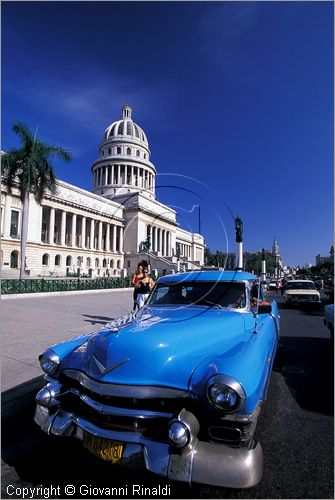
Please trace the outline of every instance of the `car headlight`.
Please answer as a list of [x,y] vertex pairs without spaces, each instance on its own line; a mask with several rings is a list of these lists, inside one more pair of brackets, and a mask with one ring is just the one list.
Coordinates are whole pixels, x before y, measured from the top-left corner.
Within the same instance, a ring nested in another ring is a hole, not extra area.
[[216,409],[227,412],[231,412],[241,407],[246,397],[245,393],[241,385],[234,379],[225,375],[217,375],[208,380],[207,393],[209,401]]
[[50,375],[54,374],[57,370],[60,363],[59,357],[51,350],[47,350],[46,352],[42,354],[39,358],[40,365],[42,369],[46,374]]

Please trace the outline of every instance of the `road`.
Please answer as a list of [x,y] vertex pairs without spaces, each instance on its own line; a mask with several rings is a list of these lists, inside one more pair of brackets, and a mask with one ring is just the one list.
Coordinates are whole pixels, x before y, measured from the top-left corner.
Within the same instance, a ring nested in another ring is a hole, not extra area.
[[[155,498],[153,488],[169,486],[169,498],[334,498],[333,476],[333,345],[328,331],[323,325],[323,312],[315,310],[286,309],[278,296],[281,318],[281,335],[267,400],[259,421],[257,436],[262,443],[264,455],[264,476],[258,486],[248,490],[234,490],[210,488],[198,486],[190,487],[176,483],[168,483],[145,473],[140,473],[98,463],[84,453],[79,442],[73,444],[59,438],[48,438],[38,430],[32,420],[32,394],[40,379],[5,393],[2,402],[2,454],[4,462],[2,469],[2,498],[22,498],[23,487],[37,488],[41,484],[44,490],[32,490],[32,498],[45,498],[50,492],[50,498],[112,498],[102,488],[115,487],[113,498]],[[59,306],[69,316],[76,316],[68,333],[74,333],[87,327],[87,319],[92,330],[114,315],[111,308],[106,313],[106,303],[116,302],[121,309],[128,310],[131,298],[130,293],[122,295],[121,299],[106,297],[97,299],[100,304],[93,312],[95,297],[78,298],[68,297],[68,301],[50,308],[49,314],[56,317],[55,329],[61,325]],[[131,488],[132,483],[151,489],[151,495],[134,495]],[[21,309],[23,298],[19,301],[6,302],[5,309]],[[65,485],[72,485],[75,489],[75,496],[65,495]],[[22,328],[15,315],[16,328]],[[39,307],[44,309],[44,303],[42,298]],[[37,327],[43,330],[43,324]]]
[[82,292],[50,294],[40,297],[35,294],[22,298],[12,298],[8,296],[1,299],[1,348],[1,392],[9,389],[40,375],[41,371],[38,359],[39,354],[51,345],[88,332],[96,330],[108,321],[129,312],[132,306],[132,289],[114,289],[106,291],[96,291],[92,293]]

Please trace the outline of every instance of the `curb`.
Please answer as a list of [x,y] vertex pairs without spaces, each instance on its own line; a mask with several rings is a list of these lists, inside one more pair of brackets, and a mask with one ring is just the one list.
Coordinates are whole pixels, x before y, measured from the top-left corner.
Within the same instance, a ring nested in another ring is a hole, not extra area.
[[9,294],[1,295],[0,298],[2,300],[14,299],[19,298],[28,298],[37,297],[39,298],[44,297],[55,296],[74,295],[81,294],[79,295],[98,293],[122,292],[128,292],[133,290],[133,286],[128,288],[117,288],[105,289],[85,290],[52,292],[45,292],[37,293],[39,292],[16,294]]

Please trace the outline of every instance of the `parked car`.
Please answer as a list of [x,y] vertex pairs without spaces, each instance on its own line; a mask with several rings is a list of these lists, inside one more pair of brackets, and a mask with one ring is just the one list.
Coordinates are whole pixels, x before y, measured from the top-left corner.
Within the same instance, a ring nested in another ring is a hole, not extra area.
[[314,305],[318,306],[321,304],[320,293],[316,288],[314,282],[311,280],[296,280],[287,282],[284,289],[283,294],[286,304],[291,305]]
[[331,338],[334,339],[334,304],[327,304],[324,309],[324,323],[325,325],[330,331]]
[[87,450],[101,459],[126,466],[137,457],[149,471],[172,480],[191,482],[234,488],[245,488],[253,486],[261,479],[263,458],[261,444],[255,440],[254,433],[258,417],[266,397],[279,334],[279,319],[276,301],[265,302],[255,276],[246,272],[204,271],[164,276],[158,280],[145,305],[135,316],[130,314],[110,322],[98,331],[57,344],[46,350],[38,359],[45,374],[46,386],[37,393],[35,421],[44,431],[52,435],[79,439]]
[[275,291],[281,288],[281,281],[276,279],[271,279],[268,284],[267,289],[269,291]]

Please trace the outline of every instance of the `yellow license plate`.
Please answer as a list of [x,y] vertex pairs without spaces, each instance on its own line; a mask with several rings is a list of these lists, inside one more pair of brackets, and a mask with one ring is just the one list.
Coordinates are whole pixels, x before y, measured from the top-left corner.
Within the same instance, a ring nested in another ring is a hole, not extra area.
[[115,464],[121,462],[124,446],[124,444],[119,442],[91,435],[91,434],[83,430],[83,446],[94,455],[106,461],[110,461]]

